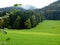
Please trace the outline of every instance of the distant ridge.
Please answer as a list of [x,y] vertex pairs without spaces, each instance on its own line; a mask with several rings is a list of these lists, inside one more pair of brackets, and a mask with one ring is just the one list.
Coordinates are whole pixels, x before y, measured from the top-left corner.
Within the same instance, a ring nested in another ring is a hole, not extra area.
[[22,10],[22,11],[26,10],[20,7],[9,6],[11,7],[0,8],[0,11],[4,11],[9,12],[14,10],[15,7],[17,10]]
[[54,2],[49,5],[45,7],[40,9],[37,9],[34,11],[39,12],[44,11],[53,10],[60,11],[60,0],[59,0],[55,2]]
[[46,19],[53,20],[60,20],[60,0],[59,0],[55,2],[54,2],[47,6],[43,8],[34,10],[35,12],[40,13],[45,16]]

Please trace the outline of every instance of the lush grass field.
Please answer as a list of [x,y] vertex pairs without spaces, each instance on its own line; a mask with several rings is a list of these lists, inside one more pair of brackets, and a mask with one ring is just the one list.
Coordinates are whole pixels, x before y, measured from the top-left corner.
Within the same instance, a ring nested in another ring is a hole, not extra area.
[[[6,41],[4,40],[8,37],[12,38],[8,41],[7,42],[5,45],[60,45],[60,21],[56,20],[52,21],[54,20],[48,20],[44,21],[44,22],[39,24],[39,25],[34,28],[30,29],[26,29],[22,30],[24,29],[20,30],[7,29],[8,34],[6,36],[4,33],[4,36],[1,32],[0,35],[0,42]],[[1,28],[0,30],[2,30]],[[1,45],[1,44],[0,43],[0,45]]]

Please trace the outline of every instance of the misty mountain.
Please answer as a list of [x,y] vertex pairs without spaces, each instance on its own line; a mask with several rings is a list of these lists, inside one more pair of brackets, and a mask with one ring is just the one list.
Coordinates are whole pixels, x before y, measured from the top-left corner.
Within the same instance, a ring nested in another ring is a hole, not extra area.
[[37,8],[31,5],[26,5],[19,7],[20,6],[16,7],[12,6],[3,8],[0,8],[0,11],[4,11],[9,12],[13,11],[14,9],[24,11],[28,10],[32,10],[37,9]]
[[37,9],[37,8],[31,5],[25,5],[21,7],[24,8],[26,10],[32,10]]

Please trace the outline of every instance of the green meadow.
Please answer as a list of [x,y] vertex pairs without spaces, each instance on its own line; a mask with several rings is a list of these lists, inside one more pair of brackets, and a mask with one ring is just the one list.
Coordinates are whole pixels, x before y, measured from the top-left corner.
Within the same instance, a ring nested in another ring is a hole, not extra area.
[[[46,20],[42,22],[35,27],[31,29],[19,29],[21,30],[13,29],[7,29],[5,30],[9,33],[6,35],[7,34],[2,34],[0,31],[0,42],[4,42],[6,39],[7,38],[9,37],[11,39],[5,42],[7,43],[3,45],[60,45],[60,20]],[[0,30],[2,30],[1,28]],[[1,43],[0,45],[2,45]]]

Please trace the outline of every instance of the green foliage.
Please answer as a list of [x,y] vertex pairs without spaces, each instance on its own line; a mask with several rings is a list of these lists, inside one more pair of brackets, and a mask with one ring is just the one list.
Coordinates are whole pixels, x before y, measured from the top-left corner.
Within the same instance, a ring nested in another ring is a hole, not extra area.
[[36,26],[36,24],[37,24],[35,15],[32,15],[31,19],[32,27]]
[[4,21],[1,16],[0,21],[0,28],[4,27],[3,26]]
[[28,30],[29,29],[31,28],[31,24],[30,17],[27,21],[26,19],[25,26]]
[[5,17],[7,18],[4,18],[4,27],[6,27],[7,28],[9,24],[9,17]]
[[7,28],[18,29],[23,29],[35,27],[39,22],[42,22],[39,20],[43,20],[40,18],[42,18],[40,14],[36,13],[33,11],[20,11],[22,10],[19,11],[16,9],[17,7],[23,5],[21,4],[14,4],[14,6],[13,11],[8,12],[6,11],[1,12],[0,10],[0,12],[2,19],[3,17],[4,23],[3,21],[3,26]]
[[14,6],[22,6],[22,4],[14,4]]
[[17,17],[13,24],[13,28],[15,29],[19,29],[20,27],[20,16],[17,16]]
[[50,10],[46,11],[44,15],[45,15],[46,19],[48,19],[51,20],[49,19],[56,20],[60,20],[60,11],[53,10]]
[[6,28],[11,29],[12,29],[12,27],[10,25]]
[[40,21],[41,23],[42,18],[41,15],[32,11],[20,11],[22,10],[19,11],[15,9],[15,8],[14,6],[14,10],[8,13],[9,12],[4,12],[4,15],[0,16],[3,18],[4,22],[3,24],[5,24],[3,26],[7,28],[9,28],[12,29],[10,28],[15,29],[25,29],[35,27]]
[[18,4],[14,4],[14,6],[18,6]]

